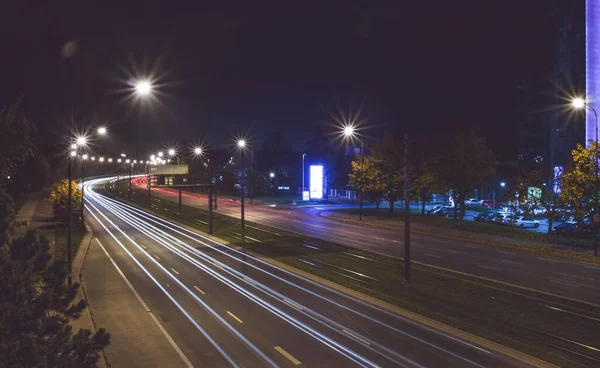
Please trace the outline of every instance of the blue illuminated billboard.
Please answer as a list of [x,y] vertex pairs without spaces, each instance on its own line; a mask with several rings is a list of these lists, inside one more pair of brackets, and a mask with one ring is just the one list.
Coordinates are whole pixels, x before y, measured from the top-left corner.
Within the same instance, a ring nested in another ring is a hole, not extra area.
[[310,165],[310,199],[323,199],[323,165]]

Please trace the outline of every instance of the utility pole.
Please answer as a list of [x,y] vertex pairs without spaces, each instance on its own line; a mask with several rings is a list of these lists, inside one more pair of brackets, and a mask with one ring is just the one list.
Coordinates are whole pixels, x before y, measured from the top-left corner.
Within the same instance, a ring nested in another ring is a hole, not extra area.
[[361,186],[360,190],[359,207],[359,220],[362,221],[363,206],[363,202],[364,184],[365,186],[364,179],[364,141],[361,137],[361,152],[360,150],[361,155],[360,159],[361,175]]
[[208,223],[208,234],[213,234],[213,185],[209,186],[208,200],[209,204]]
[[253,151],[250,151],[250,165],[249,186],[250,204],[253,204]]
[[148,197],[150,200],[151,196],[150,178],[149,176],[149,164],[146,164],[146,177],[147,181]]
[[84,223],[84,191],[85,177],[85,173],[84,169],[85,165],[85,161],[82,157],[81,163],[82,161],[82,179],[81,184],[82,184],[81,188],[82,196],[81,204],[82,220]]
[[241,230],[243,231],[245,230],[244,217],[244,193],[245,189],[244,182],[244,171],[243,164],[244,158],[243,151],[244,153],[244,149],[243,146],[240,152],[240,158],[241,156],[240,164],[241,174],[240,178],[241,192]]
[[[73,286],[72,285],[72,267],[71,263],[72,259],[72,187],[71,183],[72,179],[72,165],[73,157],[71,154],[71,146],[69,146],[70,151],[69,151],[68,174],[68,225],[67,248],[67,259],[68,269],[67,282],[69,287]],[[69,139],[70,145],[73,141],[73,113],[71,110],[71,117],[69,135]]]
[[408,192],[409,183],[408,182],[408,147],[409,141],[407,135],[405,135],[404,144],[404,186],[405,208],[405,230],[404,253],[404,278],[405,282],[410,282],[410,215],[410,210]]

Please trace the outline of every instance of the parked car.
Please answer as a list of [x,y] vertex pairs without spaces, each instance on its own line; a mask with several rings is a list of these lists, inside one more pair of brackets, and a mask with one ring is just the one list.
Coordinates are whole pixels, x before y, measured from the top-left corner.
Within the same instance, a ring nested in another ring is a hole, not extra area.
[[465,205],[479,205],[481,201],[475,198],[470,198],[466,200],[465,201]]
[[[443,211],[443,216],[448,217],[453,217],[455,213],[455,208],[453,207],[446,207]],[[458,214],[460,210],[459,208],[456,208],[456,213]]]
[[491,211],[485,211],[483,212],[479,212],[475,217],[474,215],[474,220],[478,222],[485,222],[486,218],[491,214],[495,212]]
[[445,206],[439,205],[438,205],[431,208],[426,211],[426,215],[434,215],[435,212],[443,208]]
[[577,237],[591,237],[592,231],[591,227],[588,225],[582,224],[575,222],[565,222],[554,227],[551,231],[552,234],[568,236]]
[[505,225],[509,226],[513,226],[516,221],[517,217],[516,215],[512,214],[505,214],[502,220],[502,224]]
[[432,211],[431,215],[436,216],[445,216],[445,212],[448,208],[452,208],[451,207],[445,206],[441,206],[434,211]]
[[491,223],[498,224],[503,224],[504,222],[504,218],[506,215],[507,214],[500,213],[496,213],[496,215],[492,218]]
[[493,200],[482,200],[481,203],[482,206],[490,208],[502,208],[502,204],[496,200],[495,204]]
[[527,217],[520,216],[515,218],[513,222],[513,226],[524,228],[530,227],[537,228],[540,226],[539,221],[533,219],[528,217]]
[[487,223],[493,223],[494,218],[500,213],[496,211],[492,211],[485,217],[484,221]]

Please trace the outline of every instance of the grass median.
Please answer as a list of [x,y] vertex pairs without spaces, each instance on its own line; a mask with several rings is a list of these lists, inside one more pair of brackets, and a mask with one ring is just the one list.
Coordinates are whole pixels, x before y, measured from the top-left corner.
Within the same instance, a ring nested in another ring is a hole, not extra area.
[[[400,307],[531,355],[563,367],[576,367],[592,365],[600,361],[597,340],[596,331],[600,326],[600,308],[539,293],[527,291],[497,283],[421,265],[412,264],[412,283],[403,283],[403,262],[398,259],[352,248],[248,222],[244,236],[239,231],[239,220],[216,214],[214,218],[215,235],[258,254],[268,257]],[[130,195],[126,189],[108,189],[110,194],[132,202],[168,218],[174,219],[202,231],[206,231],[206,212],[198,208],[185,205],[179,210],[177,203],[156,198],[148,198],[145,190],[134,190]]]

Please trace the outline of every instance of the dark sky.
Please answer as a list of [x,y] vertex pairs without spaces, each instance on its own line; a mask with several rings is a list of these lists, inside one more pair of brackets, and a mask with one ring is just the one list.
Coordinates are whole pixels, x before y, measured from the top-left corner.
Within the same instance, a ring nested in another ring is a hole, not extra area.
[[[429,1],[275,1],[271,2],[135,1],[50,1],[4,0],[0,14],[0,36],[3,53],[0,80],[0,105],[7,105],[23,92],[27,114],[43,131],[64,131],[71,107],[79,121],[89,121],[91,116],[110,120],[115,142],[137,144],[140,150],[147,146],[204,139],[216,145],[226,144],[233,134],[247,132],[258,139],[270,131],[284,131],[298,150],[318,125],[331,130],[329,113],[337,114],[338,108],[357,110],[362,104],[373,137],[386,130],[407,131],[415,136],[448,137],[453,130],[472,125],[480,128],[500,156],[512,157],[515,153],[515,131],[516,89],[520,80],[533,76],[542,80],[552,63],[557,31],[549,0]],[[140,76],[154,74],[160,93],[157,103],[143,106],[124,100],[126,84],[136,73]],[[63,44],[71,39],[78,43],[77,54],[67,62],[60,57]],[[555,2],[567,7],[579,6],[572,0]]]

